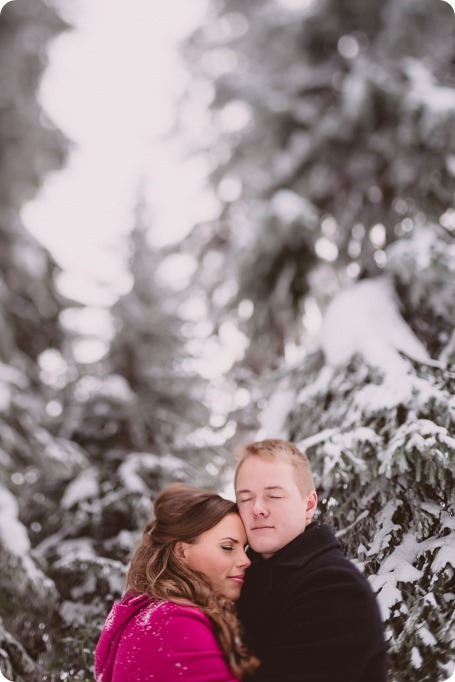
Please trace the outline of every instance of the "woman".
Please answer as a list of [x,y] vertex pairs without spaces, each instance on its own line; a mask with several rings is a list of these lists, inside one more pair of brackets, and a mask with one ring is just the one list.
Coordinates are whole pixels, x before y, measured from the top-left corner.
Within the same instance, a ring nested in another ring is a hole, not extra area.
[[258,663],[241,642],[239,625],[233,603],[240,596],[245,570],[251,564],[245,553],[246,535],[235,504],[213,492],[181,484],[173,484],[160,493],[155,502],[155,519],[146,527],[140,545],[133,556],[127,578],[127,590],[123,600],[114,605],[104,625],[95,653],[95,677],[97,682],[170,682],[181,680],[188,682],[237,682],[255,670]]

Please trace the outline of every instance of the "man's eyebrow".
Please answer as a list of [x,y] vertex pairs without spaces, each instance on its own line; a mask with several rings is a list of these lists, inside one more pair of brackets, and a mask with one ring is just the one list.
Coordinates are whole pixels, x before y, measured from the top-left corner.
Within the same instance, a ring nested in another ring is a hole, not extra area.
[[[276,485],[270,485],[272,486],[267,486],[263,489],[266,490],[278,490],[287,491],[285,490],[287,489],[282,486]],[[249,493],[253,492],[248,489],[237,490],[236,493],[237,495],[242,494]]]

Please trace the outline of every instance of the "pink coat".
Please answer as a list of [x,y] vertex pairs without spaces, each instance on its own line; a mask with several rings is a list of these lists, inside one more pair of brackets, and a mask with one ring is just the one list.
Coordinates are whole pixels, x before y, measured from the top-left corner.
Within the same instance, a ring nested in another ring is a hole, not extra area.
[[208,617],[197,607],[178,605],[172,602],[151,600],[147,595],[133,596],[127,594],[120,602],[115,603],[107,618],[98,642],[95,655],[95,682],[239,682],[239,678],[233,674],[214,634],[214,626]]

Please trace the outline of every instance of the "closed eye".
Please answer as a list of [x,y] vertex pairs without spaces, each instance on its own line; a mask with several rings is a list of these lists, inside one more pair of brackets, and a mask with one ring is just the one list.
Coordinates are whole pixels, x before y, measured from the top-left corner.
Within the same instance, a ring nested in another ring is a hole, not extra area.
[[228,552],[234,551],[234,547],[232,546],[221,546],[222,549],[226,551],[230,551]]

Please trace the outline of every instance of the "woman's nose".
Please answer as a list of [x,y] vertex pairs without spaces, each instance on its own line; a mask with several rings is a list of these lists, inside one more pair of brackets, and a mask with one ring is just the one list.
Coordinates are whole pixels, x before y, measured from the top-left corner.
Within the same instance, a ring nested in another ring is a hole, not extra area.
[[238,565],[245,569],[247,568],[251,565],[251,561],[244,550],[242,550],[242,553],[239,559]]

